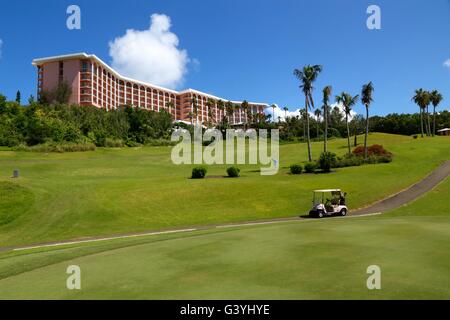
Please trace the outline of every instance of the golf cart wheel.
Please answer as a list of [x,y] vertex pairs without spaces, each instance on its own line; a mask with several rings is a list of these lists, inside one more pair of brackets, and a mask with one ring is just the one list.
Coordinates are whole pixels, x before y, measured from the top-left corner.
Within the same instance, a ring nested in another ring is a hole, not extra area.
[[340,212],[341,216],[346,216],[347,214],[347,209],[342,209]]
[[324,217],[324,213],[321,211],[319,211],[318,214],[318,218],[323,218]]

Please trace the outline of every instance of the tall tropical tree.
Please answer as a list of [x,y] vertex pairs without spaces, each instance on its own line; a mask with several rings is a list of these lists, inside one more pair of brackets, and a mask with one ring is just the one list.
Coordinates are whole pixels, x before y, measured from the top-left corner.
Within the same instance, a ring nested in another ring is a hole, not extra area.
[[313,84],[322,70],[322,65],[308,65],[303,67],[303,69],[295,69],[294,74],[298,79],[301,83],[300,88],[304,94],[305,98],[306,124],[308,152],[308,157],[309,161],[312,161],[312,156],[310,136],[309,127],[309,108],[314,109],[314,101],[312,96],[313,88]]
[[211,124],[212,124],[213,112],[213,108],[215,104],[214,100],[210,98],[208,98],[206,103],[208,118],[208,123]]
[[437,91],[438,90],[433,90],[430,94],[430,99],[433,106],[433,125],[432,136],[434,137],[436,133],[436,109],[441,102],[442,102],[443,98],[442,94]]
[[250,107],[247,110],[246,115],[247,113],[247,120],[249,124],[249,128],[250,127],[254,120],[255,119],[252,113],[252,111]]
[[319,135],[319,132],[320,118],[322,114],[321,110],[319,108],[317,109],[316,109],[314,113],[316,117],[316,136],[318,139]]
[[275,121],[275,108],[278,107],[274,104],[271,105],[272,111],[272,117],[274,123]]
[[361,102],[365,105],[366,111],[366,126],[365,130],[364,149],[364,156],[366,160],[368,157],[368,153],[367,144],[369,129],[369,107],[373,100],[373,95],[374,89],[373,84],[374,83],[370,82],[362,86]]
[[[245,99],[241,104],[241,108],[247,116],[247,112],[249,109],[249,104]],[[248,116],[245,123],[245,128],[247,128],[249,123],[249,121]]]
[[328,129],[328,125],[329,119],[328,120],[329,110],[329,104],[330,98],[332,91],[332,87],[330,86],[326,86],[323,90],[323,100],[324,120],[324,152],[327,152]]
[[21,93],[19,89],[16,94],[16,101],[20,106],[21,102]]
[[218,100],[217,103],[217,108],[220,112],[219,111],[220,116],[220,120],[223,125],[223,123],[224,115],[223,115],[225,107],[225,105],[223,101],[222,100]]
[[415,89],[415,94],[412,99],[419,107],[420,109],[421,132],[421,136],[423,139],[424,135],[424,122],[423,115],[426,108],[429,105],[430,101],[430,94],[426,91],[421,88],[416,90]]
[[349,124],[349,115],[351,114],[352,108],[357,102],[359,98],[359,95],[353,96],[345,92],[342,92],[341,95],[336,96],[336,102],[343,105],[345,114],[346,126],[347,130],[348,150],[348,154],[351,155],[350,133]]
[[192,111],[191,111],[193,115],[194,118],[195,116],[196,124],[198,121],[198,105],[197,98],[194,96],[191,100]]
[[289,107],[284,107],[283,109],[285,113],[285,123],[287,120],[287,113],[289,109],[287,108]]
[[[228,123],[232,124],[231,118],[234,114],[234,107],[232,102],[230,101],[229,101],[225,103],[225,109],[228,119]],[[234,122],[233,123],[234,125]]]

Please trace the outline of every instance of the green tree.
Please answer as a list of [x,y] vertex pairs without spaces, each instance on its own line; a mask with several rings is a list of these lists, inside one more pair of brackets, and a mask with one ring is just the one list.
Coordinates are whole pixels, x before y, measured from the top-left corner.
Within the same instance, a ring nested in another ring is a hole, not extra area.
[[277,106],[274,104],[271,105],[272,111],[272,118],[275,123],[275,110]]
[[[241,104],[241,108],[245,113],[247,116],[247,112],[249,109],[249,104],[245,99]],[[248,117],[246,120],[245,127],[248,128],[249,121]]]
[[319,135],[319,132],[320,118],[322,114],[321,110],[320,109],[316,109],[314,113],[316,117],[316,136],[318,139]]
[[323,103],[324,123],[324,150],[325,154],[327,152],[328,128],[328,124],[329,118],[328,120],[329,110],[329,103],[330,97],[332,93],[332,87],[330,86],[326,86],[323,90]]
[[231,120],[231,118],[234,114],[234,106],[232,102],[231,101],[227,101],[225,104],[225,109],[227,117],[228,123],[233,124],[235,123]]
[[198,105],[197,98],[194,96],[191,100],[191,108],[193,116],[195,119],[196,123],[198,123]]
[[224,123],[224,113],[223,115],[225,107],[223,100],[222,102],[222,100],[218,100],[217,103],[217,109],[221,112],[219,113],[220,115],[220,121],[223,126]]
[[370,83],[363,85],[362,91],[361,98],[362,103],[365,105],[366,111],[366,124],[365,129],[364,150],[364,156],[366,160],[368,157],[368,153],[367,144],[369,129],[369,107],[373,100],[373,94],[374,88],[372,82],[368,82]]
[[436,133],[436,109],[441,102],[442,102],[443,98],[442,94],[437,91],[438,90],[433,90],[430,94],[430,99],[433,106],[433,125],[432,136],[434,137]]
[[21,93],[19,89],[16,94],[16,101],[20,106],[21,102]]
[[347,131],[348,149],[348,154],[351,155],[350,133],[349,124],[349,115],[351,114],[352,108],[357,102],[359,98],[359,95],[354,96],[354,97],[349,94],[345,92],[342,92],[341,95],[336,96],[336,102],[343,105],[345,114],[346,126]]
[[287,120],[287,112],[289,111],[288,107],[284,107],[283,109],[285,113],[285,123]]
[[301,83],[300,88],[303,92],[305,97],[305,104],[306,126],[306,132],[308,148],[308,158],[311,163],[312,159],[312,155],[310,137],[309,120],[309,108],[314,109],[314,101],[312,96],[313,88],[313,84],[322,70],[322,66],[318,65],[308,65],[303,67],[301,70],[297,69],[294,70],[294,74],[298,79]]
[[430,94],[426,91],[421,88],[416,90],[415,89],[415,94],[412,99],[419,107],[420,109],[420,114],[421,134],[422,139],[424,136],[424,126],[423,121],[424,123],[423,115],[425,110],[430,103]]

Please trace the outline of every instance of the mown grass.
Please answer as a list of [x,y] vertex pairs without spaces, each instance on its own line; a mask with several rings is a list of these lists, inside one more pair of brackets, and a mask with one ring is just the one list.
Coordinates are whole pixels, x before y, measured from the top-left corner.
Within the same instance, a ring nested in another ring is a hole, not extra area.
[[[371,134],[369,142],[381,144],[395,155],[394,163],[339,169],[330,174],[314,174],[295,176],[289,174],[289,165],[306,160],[306,148],[304,144],[287,144],[280,147],[280,172],[274,176],[261,176],[256,165],[241,166],[241,177],[237,179],[219,179],[189,180],[193,166],[175,166],[170,159],[170,147],[127,148],[121,149],[99,149],[93,152],[55,154],[0,151],[0,181],[9,181],[13,169],[20,169],[21,178],[12,182],[32,195],[26,202],[25,208],[20,204],[12,206],[7,212],[17,218],[0,226],[0,246],[6,246],[149,230],[303,215],[309,208],[312,190],[322,188],[341,188],[349,194],[349,204],[352,209],[363,206],[405,188],[424,177],[450,155],[450,139],[443,137],[415,140],[409,137],[381,134]],[[329,149],[341,155],[345,153],[346,140],[332,140]],[[226,176],[226,165],[209,167],[208,175]],[[321,143],[313,143],[313,152],[317,157],[323,147]],[[21,202],[11,194],[12,201]]]
[[[380,216],[315,220],[303,220],[267,225],[241,227],[110,241],[4,253],[0,256],[0,299],[246,299],[450,299],[450,255],[450,219],[449,206],[445,200],[450,194],[450,177],[430,192],[406,206]],[[82,271],[82,291],[70,291],[65,288],[66,268],[74,264],[80,266]],[[382,271],[381,290],[369,291],[366,286],[368,265],[379,265]]]

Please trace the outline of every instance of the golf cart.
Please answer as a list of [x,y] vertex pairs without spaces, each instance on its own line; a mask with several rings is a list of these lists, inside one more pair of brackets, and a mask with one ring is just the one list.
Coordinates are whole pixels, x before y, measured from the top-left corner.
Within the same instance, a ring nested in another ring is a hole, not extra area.
[[313,193],[313,207],[309,214],[311,216],[322,218],[325,216],[330,216],[337,215],[346,216],[348,212],[345,199],[347,193],[343,193],[340,189],[331,189],[327,190],[315,190]]

